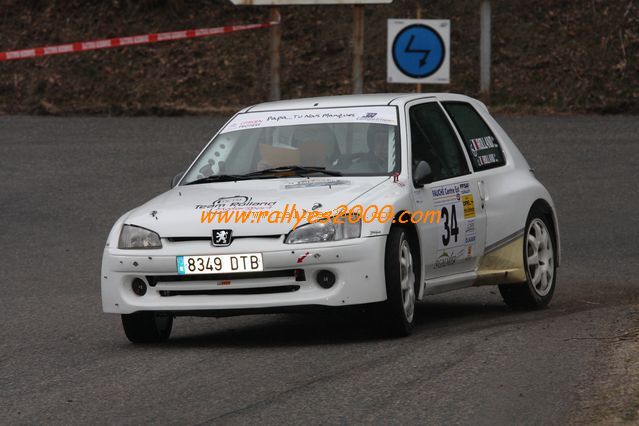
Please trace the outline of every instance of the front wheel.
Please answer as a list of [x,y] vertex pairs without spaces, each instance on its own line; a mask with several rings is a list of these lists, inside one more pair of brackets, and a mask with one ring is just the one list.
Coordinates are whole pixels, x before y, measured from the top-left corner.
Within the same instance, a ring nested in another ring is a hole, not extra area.
[[392,227],[386,241],[385,264],[385,273],[387,296],[384,320],[386,329],[392,336],[406,336],[411,333],[414,321],[416,295],[415,290],[416,276],[414,266],[413,252],[406,231],[399,227]]
[[157,343],[166,341],[169,337],[172,329],[173,320],[173,316],[167,313],[142,311],[131,314],[124,314],[121,316],[124,330],[127,337],[132,343]]
[[503,284],[498,287],[506,304],[512,307],[521,308],[542,308],[548,305],[554,293],[556,281],[556,257],[555,240],[551,225],[545,215],[534,210],[530,213],[527,221],[523,253],[524,265],[527,279],[525,284]]

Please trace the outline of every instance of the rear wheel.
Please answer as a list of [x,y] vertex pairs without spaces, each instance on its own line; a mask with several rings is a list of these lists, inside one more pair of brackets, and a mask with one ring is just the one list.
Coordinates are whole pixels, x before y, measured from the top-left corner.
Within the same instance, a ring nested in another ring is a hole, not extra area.
[[131,314],[124,314],[121,316],[124,330],[127,337],[132,343],[151,343],[164,342],[169,338],[172,328],[173,320],[173,316],[167,313],[142,311]]
[[387,238],[385,258],[385,272],[387,297],[384,320],[385,329],[393,336],[406,336],[410,334],[413,326],[415,309],[416,294],[415,290],[416,276],[413,256],[408,235],[405,230],[399,227],[392,227]]
[[527,280],[525,284],[503,284],[498,287],[505,302],[511,307],[540,308],[547,306],[553,296],[556,280],[556,259],[555,240],[551,225],[546,217],[538,211],[532,209],[527,221],[523,253],[524,259],[524,264]]

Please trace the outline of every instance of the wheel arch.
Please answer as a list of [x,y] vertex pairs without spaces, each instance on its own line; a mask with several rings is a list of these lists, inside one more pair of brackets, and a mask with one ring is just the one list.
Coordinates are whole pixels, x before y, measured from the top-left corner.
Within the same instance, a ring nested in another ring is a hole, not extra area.
[[557,253],[556,267],[559,267],[561,262],[561,251],[560,236],[557,218],[556,213],[550,202],[542,198],[537,198],[532,204],[529,210],[529,214],[534,210],[538,210],[549,222],[552,228],[553,232],[553,237]]
[[400,227],[407,232],[412,249],[415,250],[417,261],[419,262],[419,266],[416,270],[416,281],[420,284],[416,294],[418,300],[422,300],[424,291],[424,273],[423,266],[424,268],[423,254],[421,248],[419,233],[415,225],[409,221],[406,223],[400,223],[399,218],[403,213],[411,213],[406,209],[398,211],[393,218],[391,227]]

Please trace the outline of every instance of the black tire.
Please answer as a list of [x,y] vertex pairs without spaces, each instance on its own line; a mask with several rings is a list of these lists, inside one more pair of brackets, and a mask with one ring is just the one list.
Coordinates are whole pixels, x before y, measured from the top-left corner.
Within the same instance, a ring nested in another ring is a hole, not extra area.
[[[527,218],[524,236],[523,253],[524,266],[527,278],[525,283],[507,284],[499,285],[499,290],[504,301],[508,305],[514,308],[540,309],[546,307],[550,302],[553,296],[555,289],[557,276],[556,269],[556,260],[557,256],[556,245],[556,241],[553,227],[545,214],[538,209],[533,208]],[[533,244],[529,243],[528,238],[532,228],[540,222],[544,224],[547,235],[548,241],[547,245],[553,249],[547,260],[543,262],[540,260],[537,267],[529,265],[529,256],[533,250]],[[547,274],[546,270],[550,270],[552,275],[550,280],[546,277],[546,281],[549,285],[543,287],[535,282],[536,273]]]
[[167,313],[142,311],[131,314],[125,314],[121,315],[123,327],[126,335],[129,340],[134,343],[157,343],[166,341],[169,337],[172,329],[173,321],[173,316]]
[[[413,265],[419,265],[419,262],[414,262],[415,259],[414,250],[410,248],[410,240],[406,231],[400,227],[392,227],[387,238],[385,252],[385,276],[387,296],[387,300],[384,305],[384,329],[390,336],[397,337],[401,337],[410,335],[414,323],[417,275]],[[408,290],[402,289],[402,265],[399,263],[403,248],[406,243],[410,254],[411,267],[407,274],[412,274],[412,309],[408,313],[404,306],[405,297],[410,297],[411,293]]]

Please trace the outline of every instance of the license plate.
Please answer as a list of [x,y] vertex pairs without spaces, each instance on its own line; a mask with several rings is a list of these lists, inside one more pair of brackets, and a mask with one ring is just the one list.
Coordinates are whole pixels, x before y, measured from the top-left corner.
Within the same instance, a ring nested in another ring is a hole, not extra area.
[[248,254],[221,255],[207,256],[177,256],[177,270],[179,275],[198,274],[206,274],[227,273],[244,272],[263,271],[262,253],[252,253]]

